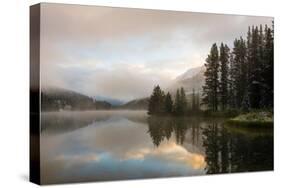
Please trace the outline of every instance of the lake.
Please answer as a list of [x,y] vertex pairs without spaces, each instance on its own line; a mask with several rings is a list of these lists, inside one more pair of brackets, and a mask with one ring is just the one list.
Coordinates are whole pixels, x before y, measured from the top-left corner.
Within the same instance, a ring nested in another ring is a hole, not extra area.
[[134,179],[166,177],[190,176],[211,174],[273,170],[273,128],[256,129],[233,125],[227,125],[224,119],[214,118],[148,117],[145,111],[115,111],[94,111],[72,112],[43,112],[41,118],[41,180],[43,184],[64,183],[91,181],[100,181]]

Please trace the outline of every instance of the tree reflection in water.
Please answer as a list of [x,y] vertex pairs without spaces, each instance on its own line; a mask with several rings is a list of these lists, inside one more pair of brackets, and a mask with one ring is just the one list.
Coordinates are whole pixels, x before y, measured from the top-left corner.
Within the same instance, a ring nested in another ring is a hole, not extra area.
[[[149,117],[148,120],[148,132],[150,135],[154,144],[154,145],[158,147],[162,141],[166,138],[168,141],[171,137],[173,132],[175,135],[175,139],[177,144],[181,144],[182,145],[185,140],[186,133],[189,128],[195,129],[199,129],[199,126],[192,126],[193,124],[189,119],[188,122],[186,118],[185,118],[163,117]],[[194,136],[197,131],[193,130],[194,134],[192,134],[194,138]]]
[[253,130],[251,129],[242,131],[238,128],[234,129],[229,129],[228,125],[220,125],[214,122],[204,128],[202,133],[203,139],[203,145],[205,149],[205,153],[206,155],[205,159],[207,164],[206,168],[207,174],[222,173],[241,172],[252,171],[256,171],[273,170],[273,137],[272,130]]
[[[152,116],[148,118],[148,132],[150,135],[153,143],[157,148],[165,139],[170,140],[173,134],[177,144],[183,145],[184,142],[203,149],[205,157],[206,167],[205,169],[207,174],[255,171],[273,170],[273,129],[242,129],[237,127],[234,129],[220,120],[212,119],[214,120],[199,120],[186,118],[168,117],[154,117]],[[188,131],[191,134],[187,134]]]

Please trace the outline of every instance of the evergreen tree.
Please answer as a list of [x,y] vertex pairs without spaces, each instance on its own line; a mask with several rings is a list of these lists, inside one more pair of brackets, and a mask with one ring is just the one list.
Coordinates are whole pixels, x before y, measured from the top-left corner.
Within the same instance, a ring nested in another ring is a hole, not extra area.
[[229,97],[228,102],[228,106],[233,109],[233,108],[237,107],[235,105],[235,100],[236,92],[234,88],[234,83],[235,79],[233,78],[235,78],[234,73],[235,71],[234,66],[234,62],[233,53],[230,53],[230,59],[229,72],[228,81],[229,79],[228,90],[228,95]]
[[260,108],[261,94],[261,61],[260,57],[261,57],[259,48],[260,44],[259,39],[259,32],[258,27],[252,27],[252,34],[250,50],[250,55],[249,70],[250,68],[249,75],[249,93],[250,107],[255,109]]
[[228,68],[229,60],[229,50],[228,46],[221,43],[220,50],[220,58],[219,56],[220,62],[220,82],[219,89],[221,106],[222,110],[225,110],[227,106],[228,101],[228,76],[229,72]]
[[244,74],[245,74],[245,79],[244,81],[246,86],[244,94],[242,101],[242,109],[247,112],[250,107],[250,101],[249,97],[250,87],[250,80],[249,78],[251,74],[251,70],[252,52],[252,37],[251,28],[249,25],[247,34],[246,51],[246,61],[245,68],[246,70]]
[[195,99],[196,105],[196,110],[200,110],[200,96],[199,91],[196,95],[196,101]]
[[176,93],[174,107],[174,112],[176,115],[180,115],[181,109],[181,101],[180,92],[178,88]]
[[196,104],[197,106],[196,101],[195,91],[193,87],[192,98],[192,107],[191,107],[193,111],[196,110]]
[[264,58],[265,50],[265,38],[262,25],[260,25],[258,32],[258,57],[259,65],[260,79],[260,95],[261,95],[259,107],[260,106],[261,108],[266,106],[265,102],[266,90],[266,86],[264,78],[264,73],[266,68],[265,57]]
[[164,111],[164,105],[165,95],[164,93],[159,86],[158,84],[154,89],[152,94],[149,100],[148,110],[148,114],[151,115],[158,115],[163,113]]
[[172,98],[169,92],[168,92],[166,96],[165,97],[165,112],[168,113],[172,113],[173,111],[173,103]]
[[182,86],[180,90],[180,95],[181,109],[180,114],[183,115],[187,112],[187,100],[184,88]]
[[[234,46],[231,53],[228,47],[222,43],[220,47],[220,52],[218,57],[218,50],[216,44],[213,44],[205,64],[206,70],[204,74],[205,78],[205,84],[203,87],[203,104],[207,104],[208,108],[214,111],[218,111],[218,100],[222,110],[226,109],[227,107],[246,110],[250,109],[269,108],[273,108],[273,96],[274,92],[273,75],[274,47],[274,26],[272,23],[272,28],[266,27],[263,29],[262,25],[248,28],[247,39],[245,41],[242,37],[234,40]],[[193,110],[195,105],[193,92],[192,106]]]
[[177,115],[184,115],[187,111],[187,101],[184,89],[182,88],[178,89],[177,89],[176,95],[175,98],[174,109],[174,113]]
[[246,74],[247,70],[246,61],[246,43],[241,36],[240,39],[235,39],[234,44],[233,53],[232,51],[233,56],[233,60],[232,75],[233,76],[232,80],[233,88],[235,91],[235,97],[234,95],[235,101],[235,107],[237,108],[241,108],[244,97],[246,95],[247,83],[245,82],[246,80]]
[[265,27],[264,36],[264,57],[263,64],[264,62],[262,74],[261,76],[262,78],[263,93],[262,106],[265,107],[273,107],[273,98],[274,84],[273,80],[274,76],[273,66],[274,56],[273,45],[274,47],[273,34],[273,25],[272,28]]
[[206,70],[204,74],[205,78],[205,84],[203,87],[203,103],[208,105],[209,109],[210,109],[213,111],[217,111],[218,109],[218,91],[219,83],[218,76],[219,64],[219,60],[218,49],[216,43],[214,43],[211,48],[210,53],[207,58],[205,64]]

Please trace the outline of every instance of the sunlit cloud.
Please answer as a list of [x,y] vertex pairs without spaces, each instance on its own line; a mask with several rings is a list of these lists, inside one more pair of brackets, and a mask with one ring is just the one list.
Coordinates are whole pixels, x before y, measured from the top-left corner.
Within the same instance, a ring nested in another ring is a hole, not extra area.
[[159,147],[155,149],[149,148],[141,148],[137,150],[129,151],[125,153],[125,160],[133,159],[138,160],[144,160],[147,158],[152,157],[156,157],[160,159],[161,160],[167,160],[167,162],[171,162],[172,161],[180,163],[184,165],[190,166],[194,169],[204,169],[205,165],[206,165],[204,156],[200,154],[194,153],[189,152],[187,149],[179,145],[174,142],[165,142],[167,143],[162,143]]

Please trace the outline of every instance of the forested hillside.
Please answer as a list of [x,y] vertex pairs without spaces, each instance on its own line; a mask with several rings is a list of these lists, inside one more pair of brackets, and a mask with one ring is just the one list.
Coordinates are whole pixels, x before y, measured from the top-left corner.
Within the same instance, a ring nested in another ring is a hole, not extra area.
[[44,111],[49,111],[70,110],[85,110],[104,109],[109,109],[111,108],[111,104],[105,101],[97,101],[92,98],[82,94],[69,90],[58,88],[46,88],[48,89],[43,89],[41,93],[41,109]]

